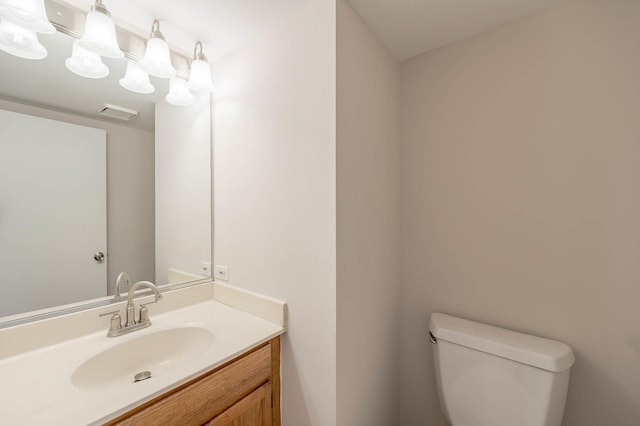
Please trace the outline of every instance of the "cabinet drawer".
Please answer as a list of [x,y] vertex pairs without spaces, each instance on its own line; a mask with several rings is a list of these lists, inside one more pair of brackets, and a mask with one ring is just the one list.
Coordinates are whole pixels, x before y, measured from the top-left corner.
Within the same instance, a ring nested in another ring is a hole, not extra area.
[[178,426],[201,425],[207,422],[257,388],[271,378],[271,344],[267,345],[205,376],[185,385],[172,393],[158,400],[153,401],[138,411],[124,418],[117,419],[108,425],[161,425],[165,426],[174,425]]
[[272,426],[271,400],[272,396],[270,382],[267,382],[247,396],[242,399],[204,426]]

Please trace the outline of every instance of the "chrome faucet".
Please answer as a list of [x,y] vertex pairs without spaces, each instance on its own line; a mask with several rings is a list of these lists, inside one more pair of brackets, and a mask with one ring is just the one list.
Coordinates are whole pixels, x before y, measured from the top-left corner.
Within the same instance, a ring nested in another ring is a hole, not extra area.
[[[116,337],[151,326],[151,322],[149,318],[147,305],[151,303],[155,303],[163,298],[157,287],[152,283],[148,281],[139,281],[129,287],[128,300],[126,308],[126,316],[125,325],[122,326],[119,310],[112,311],[99,314],[99,316],[112,315],[110,328],[107,335],[109,337]],[[155,297],[154,301],[143,304],[140,304],[139,316],[137,322],[135,319],[135,306],[133,300],[135,291],[141,287],[149,287],[153,292]]]
[[[155,303],[163,298],[159,292],[157,287],[152,283],[148,281],[139,281],[130,287],[128,295],[128,302],[126,308],[126,320],[125,327],[131,327],[143,324],[145,325],[139,328],[149,327],[151,323],[148,317],[148,310],[145,306],[151,303]],[[133,302],[134,292],[140,287],[149,287],[154,293],[155,299],[153,302],[149,302],[145,304],[140,304],[139,319],[137,324],[135,320],[135,307]]]
[[124,283],[125,288],[129,286],[130,284],[130,279],[127,273],[123,272],[118,275],[115,286],[115,291],[114,300],[117,302],[121,301],[122,298],[121,293],[121,284]]

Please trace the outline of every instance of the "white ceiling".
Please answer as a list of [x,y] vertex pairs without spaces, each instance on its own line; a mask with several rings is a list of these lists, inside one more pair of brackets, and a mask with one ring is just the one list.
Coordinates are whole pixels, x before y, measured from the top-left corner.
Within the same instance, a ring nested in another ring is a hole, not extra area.
[[511,20],[552,5],[560,0],[348,0],[349,2],[377,36],[392,52],[401,61],[428,51],[474,35],[498,26]]

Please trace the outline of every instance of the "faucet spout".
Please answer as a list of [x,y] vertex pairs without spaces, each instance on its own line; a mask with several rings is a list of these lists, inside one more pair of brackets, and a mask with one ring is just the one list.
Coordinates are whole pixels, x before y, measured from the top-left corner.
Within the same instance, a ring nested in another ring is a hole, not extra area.
[[121,292],[121,285],[124,284],[125,288],[129,286],[130,284],[130,279],[127,273],[123,272],[118,275],[115,286],[114,297],[115,301],[118,302],[122,299]]
[[132,326],[136,324],[135,319],[135,307],[133,301],[134,294],[137,289],[141,287],[146,287],[150,288],[153,292],[155,297],[155,302],[162,299],[163,296],[160,293],[157,287],[152,283],[148,281],[139,281],[132,285],[129,290],[128,296],[128,300],[126,308],[126,326],[128,327]]
[[133,305],[133,300],[134,294],[137,289],[141,287],[147,287],[151,289],[154,293],[156,301],[161,300],[163,296],[160,293],[156,285],[148,281],[139,281],[132,285],[131,286],[128,293],[128,305]]

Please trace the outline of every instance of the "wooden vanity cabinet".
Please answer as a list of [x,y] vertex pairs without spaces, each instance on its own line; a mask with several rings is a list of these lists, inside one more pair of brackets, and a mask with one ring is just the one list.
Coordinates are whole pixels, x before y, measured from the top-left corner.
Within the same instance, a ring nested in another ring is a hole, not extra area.
[[207,373],[107,423],[108,426],[150,425],[177,426],[280,426],[280,336]]

